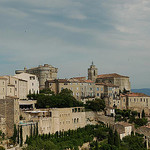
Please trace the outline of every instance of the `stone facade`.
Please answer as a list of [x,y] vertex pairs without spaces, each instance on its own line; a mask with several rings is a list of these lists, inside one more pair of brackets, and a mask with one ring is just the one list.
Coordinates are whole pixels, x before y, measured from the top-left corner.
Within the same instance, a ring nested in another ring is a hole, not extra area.
[[5,99],[6,98],[7,88],[7,78],[1,77],[0,78],[0,99]]
[[73,96],[78,100],[79,100],[89,97],[94,97],[95,95],[95,83],[93,81],[89,80],[85,80],[81,79],[72,78],[70,79],[63,79],[51,80],[47,80],[45,83],[45,87],[51,89],[55,93],[57,94],[61,92],[61,90],[66,89],[68,89],[72,91],[73,92]]
[[91,63],[90,68],[88,68],[88,80],[93,80],[91,81],[95,82],[98,74],[98,70],[93,63],[92,61],[92,65]]
[[19,73],[21,74],[17,74],[13,77],[15,77],[19,79],[26,80],[28,84],[28,94],[31,93],[31,94],[35,93],[39,93],[39,82],[37,76],[32,74],[26,73]]
[[6,126],[6,134],[9,138],[10,137],[13,135],[14,128],[14,124],[18,125],[19,121],[19,106],[18,99],[0,99],[0,115],[4,116],[2,117],[5,118]]
[[120,105],[119,108],[122,109],[128,109],[136,111],[140,113],[142,113],[142,110],[144,110],[146,115],[149,116],[150,114],[150,96],[146,95],[142,93],[127,93],[129,94],[121,95],[120,101]]
[[23,112],[30,115],[30,120],[35,121],[33,122],[38,122],[39,135],[40,134],[45,134],[54,133],[58,131],[65,131],[70,130],[68,129],[74,130],[80,127],[82,128],[83,127],[86,125],[85,116],[85,112],[83,107],[73,107],[71,108],[57,108],[45,109],[41,109],[33,111],[27,111]]
[[28,85],[26,84],[28,84],[26,80],[19,79],[15,77],[11,76],[5,76],[3,77],[7,79],[6,82],[6,86],[7,90],[6,92],[6,96],[11,97],[15,97],[21,99],[27,99],[28,89]]
[[131,90],[129,78],[128,76],[124,76],[114,73],[112,74],[106,74],[98,75],[96,81],[96,82],[101,83],[108,83],[113,84],[119,87],[120,90],[123,91],[125,89],[129,91]]
[[130,124],[126,122],[119,122],[114,125],[114,130],[118,130],[117,131],[120,136],[121,141],[123,138],[124,137],[130,135],[131,135],[131,133],[133,129],[132,124]]
[[25,70],[16,70],[16,74],[19,74],[23,72],[36,75],[38,77],[39,81],[39,88],[41,89],[45,88],[45,84],[46,80],[53,80],[57,78],[57,75],[58,69],[50,65],[46,64],[43,65],[45,66],[40,65],[37,67],[29,69],[25,68],[23,69]]
[[2,132],[3,133],[6,135],[6,120],[4,116],[2,115],[0,115],[0,129]]

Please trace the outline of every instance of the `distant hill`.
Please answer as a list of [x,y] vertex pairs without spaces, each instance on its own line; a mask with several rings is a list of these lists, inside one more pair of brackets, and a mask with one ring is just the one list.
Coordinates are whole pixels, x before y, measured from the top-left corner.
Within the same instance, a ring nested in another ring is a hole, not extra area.
[[131,92],[138,93],[143,93],[150,96],[150,88],[144,88],[142,89],[131,89]]

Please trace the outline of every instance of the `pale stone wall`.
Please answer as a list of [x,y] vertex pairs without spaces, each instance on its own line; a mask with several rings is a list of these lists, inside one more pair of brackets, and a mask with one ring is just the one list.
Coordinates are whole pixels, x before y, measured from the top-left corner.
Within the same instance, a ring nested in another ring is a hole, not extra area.
[[39,79],[39,85],[40,89],[41,89],[45,88],[45,84],[46,80],[52,80],[57,78],[57,73],[58,69],[53,67],[53,66],[46,64],[43,65],[45,66],[40,65],[39,67],[29,69],[25,71],[25,72],[36,75]]
[[95,94],[96,98],[101,98],[102,95],[103,97],[104,93],[104,85],[96,84],[95,87]]
[[25,80],[28,82],[28,94],[31,93],[31,94],[35,93],[39,93],[39,82],[37,76],[32,74],[24,73],[19,73],[21,74],[17,74],[14,76],[20,79]]
[[88,68],[88,79],[94,81],[95,82],[98,74],[98,70],[93,63],[90,65],[90,68]]
[[2,116],[0,116],[0,129],[2,132],[2,133],[6,134],[6,119]]
[[19,99],[27,99],[28,89],[28,85],[27,81],[20,79],[19,80],[19,92],[18,96],[19,94]]
[[19,125],[19,131],[22,126],[22,132],[23,144],[25,144],[27,137],[27,136],[30,137],[32,132],[32,137],[35,133],[36,135],[36,132],[37,122],[21,122]]
[[1,99],[0,102],[0,115],[4,116],[4,117],[6,120],[6,134],[9,138],[10,137],[13,135],[14,125],[15,124],[17,125],[19,122],[19,108],[18,99]]
[[[82,107],[73,107],[71,108],[56,108],[36,110],[35,110],[33,114],[32,111],[26,111],[26,113],[30,113],[30,120],[37,121],[39,124],[39,134],[45,134],[54,133],[57,131],[68,131],[69,129],[74,130],[80,127],[84,127],[86,124],[84,108]],[[31,115],[32,113],[32,117]]]
[[5,99],[7,91],[7,79],[3,77],[0,77],[0,99]]
[[20,99],[27,99],[27,97],[26,97],[28,92],[27,81],[25,80],[19,79],[15,77],[11,76],[3,76],[8,79],[5,81],[7,81],[6,86],[7,84],[7,91],[6,96],[16,97]]
[[129,91],[131,90],[131,88],[129,78],[122,77],[120,78],[114,78],[114,85],[120,86],[119,87],[122,92],[124,89],[124,88]]
[[[92,83],[87,81],[83,82],[82,80],[82,82],[78,81],[73,81],[72,79],[66,80],[68,79],[60,79],[60,81],[58,80],[52,80],[46,81],[45,86],[45,87],[50,89],[55,93],[59,93],[64,89],[68,89],[72,91],[73,92],[73,96],[78,100],[79,100],[89,97],[94,97],[95,95],[95,83]],[[62,80],[64,81],[61,81]]]

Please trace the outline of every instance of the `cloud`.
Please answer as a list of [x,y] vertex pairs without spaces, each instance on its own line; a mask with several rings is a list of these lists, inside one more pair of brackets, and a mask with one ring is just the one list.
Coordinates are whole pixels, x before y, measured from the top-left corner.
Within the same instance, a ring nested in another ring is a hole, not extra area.
[[21,69],[25,66],[32,67],[45,63],[49,63],[59,68],[59,77],[75,76],[79,74],[87,76],[87,69],[91,62],[93,60],[98,68],[100,73],[106,73],[117,72],[121,74],[131,76],[131,82],[134,82],[134,87],[138,87],[143,86],[148,87],[148,83],[140,77],[144,74],[144,78],[148,81],[150,72],[147,68],[150,63],[150,46],[149,42],[150,36],[150,21],[149,17],[150,11],[150,1],[144,0],[127,0],[123,1],[119,0],[92,0],[94,1],[87,0],[77,1],[71,0],[25,0],[20,1],[18,0],[0,0],[0,17],[1,21],[0,28],[0,41],[1,63],[0,68],[3,73],[10,73],[15,72],[7,67]]

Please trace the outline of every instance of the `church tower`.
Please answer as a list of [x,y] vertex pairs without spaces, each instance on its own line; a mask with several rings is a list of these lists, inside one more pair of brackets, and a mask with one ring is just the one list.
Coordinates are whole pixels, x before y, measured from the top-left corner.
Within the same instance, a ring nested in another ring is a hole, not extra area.
[[91,64],[89,69],[88,67],[88,79],[94,81],[95,82],[98,74],[98,70],[95,66],[92,60],[92,64]]

